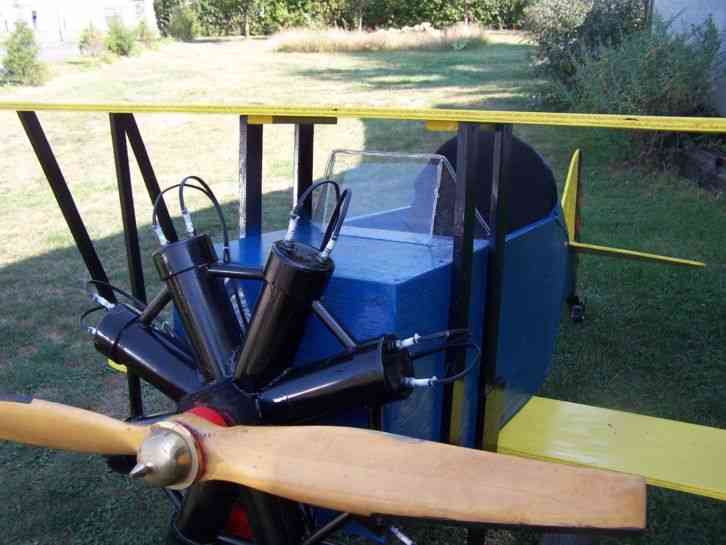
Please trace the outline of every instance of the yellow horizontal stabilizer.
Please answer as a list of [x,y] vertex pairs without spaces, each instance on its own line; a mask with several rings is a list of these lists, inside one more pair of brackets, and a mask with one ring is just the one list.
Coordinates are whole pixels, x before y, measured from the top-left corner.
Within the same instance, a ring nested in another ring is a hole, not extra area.
[[616,248],[601,246],[571,241],[567,244],[576,252],[593,254],[628,259],[647,261],[670,265],[702,268],[706,266],[704,262],[677,258]]
[[649,484],[726,501],[726,473],[723,462],[726,449],[726,430],[714,428],[538,397],[533,397],[501,431],[499,437],[498,452],[542,460],[618,471],[644,476]]
[[569,240],[572,241],[576,240],[576,235],[575,230],[577,218],[577,203],[580,180],[581,164],[581,150],[577,149],[572,156],[562,196],[561,204],[567,229]]

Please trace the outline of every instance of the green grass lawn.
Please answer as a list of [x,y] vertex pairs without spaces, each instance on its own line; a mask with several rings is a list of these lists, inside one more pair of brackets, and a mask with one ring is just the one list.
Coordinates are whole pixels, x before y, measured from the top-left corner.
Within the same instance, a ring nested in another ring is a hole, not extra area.
[[[587,302],[587,322],[576,326],[564,321],[552,372],[542,395],[726,428],[726,268],[726,202],[669,173],[654,173],[621,161],[622,135],[563,128],[525,128],[516,131],[541,151],[562,180],[570,153],[580,145],[585,153],[584,240],[703,260],[714,266],[695,271],[583,256],[580,283]],[[485,48],[464,51],[375,53],[344,55],[270,53],[262,41],[229,41],[162,45],[158,50],[91,70],[63,69],[63,74],[39,89],[3,89],[0,100],[288,103],[421,107],[526,109],[533,82],[527,70],[528,45],[501,38]],[[125,379],[109,370],[78,326],[78,316],[88,303],[82,291],[86,273],[15,114],[0,113],[3,129],[0,164],[0,391],[26,393],[124,417]],[[161,544],[171,512],[161,492],[149,490],[109,472],[101,458],[2,444],[0,450],[2,543],[14,544]],[[125,260],[107,116],[99,114],[44,113],[40,117],[112,280],[126,286]],[[234,116],[138,115],[138,121],[162,186],[170,185],[187,173],[206,177],[223,202],[229,223],[237,225],[237,122]],[[722,543],[726,528],[726,504],[689,495],[649,489],[649,529],[644,535],[610,542],[650,545]],[[420,123],[344,120],[337,125],[317,128],[316,174],[321,175],[328,152],[336,147],[430,152],[450,134],[425,132]],[[292,170],[292,128],[265,127],[265,228],[284,225]],[[159,286],[148,259],[155,246],[149,231],[150,206],[140,197],[137,205],[149,292]],[[462,533],[437,530],[419,534],[438,543],[460,542]],[[496,533],[496,543],[534,543],[536,534]],[[200,226],[215,226],[213,216],[203,211]],[[162,409],[165,401],[150,394],[148,406]],[[133,171],[137,195],[143,195],[139,174]]]

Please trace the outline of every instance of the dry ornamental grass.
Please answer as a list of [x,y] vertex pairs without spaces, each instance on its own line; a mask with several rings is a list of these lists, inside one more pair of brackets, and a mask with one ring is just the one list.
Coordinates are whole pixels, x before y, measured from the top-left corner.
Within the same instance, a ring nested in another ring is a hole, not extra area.
[[354,31],[332,28],[322,30],[302,29],[290,29],[275,34],[270,41],[270,46],[274,51],[315,53],[375,51],[426,50],[452,49],[456,50],[483,45],[487,43],[486,31],[481,25],[460,23],[443,29],[436,29],[426,22],[412,27],[405,27],[401,29],[383,29],[372,31]]

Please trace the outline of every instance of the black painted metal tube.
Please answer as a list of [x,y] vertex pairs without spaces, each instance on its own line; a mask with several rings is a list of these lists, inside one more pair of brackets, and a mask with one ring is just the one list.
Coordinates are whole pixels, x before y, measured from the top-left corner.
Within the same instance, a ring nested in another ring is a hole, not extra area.
[[208,267],[207,270],[210,275],[239,280],[264,280],[264,274],[262,270],[250,268],[246,268],[234,265],[218,263]]
[[262,178],[263,156],[263,125],[257,125],[249,124],[247,116],[239,116],[239,169],[240,191],[240,237],[257,236],[262,233]]
[[[148,154],[135,119],[134,115],[130,113],[124,113],[122,114],[116,114],[118,118],[123,120],[125,133],[127,137],[137,161],[138,167],[146,186],[151,203],[154,203],[160,193],[160,188]],[[162,198],[158,204],[157,214],[159,223],[168,241],[172,242],[176,242],[178,238],[165,202]]]
[[351,350],[356,348],[357,344],[350,334],[345,329],[327,310],[319,301],[315,301],[312,306],[314,313],[328,329],[339,341],[346,349]]
[[173,400],[177,400],[200,389],[203,385],[200,375],[196,371],[193,357],[165,333],[145,326],[140,322],[138,312],[124,304],[120,304],[111,309],[98,324],[94,336],[94,345],[98,351],[115,362],[127,366],[128,370],[147,381]]
[[352,516],[348,513],[341,513],[319,529],[301,544],[304,545],[316,545],[322,542],[333,533],[349,522]]
[[165,286],[149,303],[143,310],[139,317],[139,321],[144,325],[150,325],[152,321],[156,318],[164,307],[172,300],[172,296],[167,287]]
[[210,238],[206,235],[200,235],[164,246],[154,254],[154,261],[161,279],[165,282],[171,294],[185,330],[196,356],[199,367],[207,380],[215,380],[227,375],[234,357],[242,341],[242,333],[221,279],[211,276],[206,268],[215,264],[218,259]]
[[486,281],[486,296],[483,323],[484,350],[482,356],[482,370],[480,374],[480,391],[483,397],[477,411],[477,441],[476,446],[493,452],[497,451],[498,435],[504,408],[502,385],[497,370],[499,351],[500,329],[505,273],[506,234],[508,230],[507,205],[510,194],[509,180],[511,167],[512,125],[498,125],[496,129],[493,153],[492,194],[491,199],[490,221],[494,229],[494,235],[490,242],[490,251]]
[[[47,139],[36,113],[32,111],[18,111],[18,116],[44,173],[81,256],[92,279],[108,284],[108,278],[77,208],[57,160]],[[116,297],[114,293],[108,286],[101,284],[98,288],[100,294],[109,301],[116,302]]]
[[[478,125],[473,123],[459,123],[457,139],[457,160],[454,214],[454,244],[452,262],[451,287],[448,322],[448,329],[468,328],[470,319],[469,314],[472,280],[473,248],[477,191],[476,181],[478,174],[475,169],[477,162],[477,156],[480,151],[477,145]],[[451,442],[452,435],[457,436],[459,432],[452,434],[452,426],[459,427],[460,423],[451,422],[452,415],[458,414],[454,406],[454,385],[445,385],[444,390],[443,413],[441,423],[441,434],[444,442]],[[465,363],[465,354],[460,350],[448,350],[446,356],[446,367],[456,373],[464,369]]]
[[[313,183],[313,174],[314,138],[315,128],[313,123],[299,123],[295,125],[295,169],[294,184],[295,204],[297,204],[298,200],[303,194]],[[309,216],[312,210],[312,200],[307,200],[303,205],[303,213]]]
[[332,260],[322,257],[317,249],[295,241],[278,241],[272,247],[264,272],[266,283],[255,307],[242,351],[238,359],[235,378],[247,388],[260,389],[290,367],[303,336],[306,321],[312,312],[312,304],[320,298],[334,269]]
[[117,114],[109,113],[112,142],[117,180],[117,186],[119,195],[127,257],[127,264],[132,294],[142,302],[146,302],[146,294],[142,262],[138,236],[131,178],[127,143],[123,118]]
[[[116,113],[109,113],[112,143],[117,179],[117,184],[121,210],[131,293],[142,302],[146,302],[146,292],[135,211],[127,145],[123,118],[118,117]],[[130,370],[127,375],[129,407],[131,416],[139,416],[143,414],[143,403],[141,386],[139,378]]]

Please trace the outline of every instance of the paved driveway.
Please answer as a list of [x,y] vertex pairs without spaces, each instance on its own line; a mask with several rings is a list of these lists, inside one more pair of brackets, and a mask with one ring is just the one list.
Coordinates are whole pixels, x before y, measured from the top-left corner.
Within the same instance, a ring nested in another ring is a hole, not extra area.
[[[65,42],[56,42],[40,43],[40,60],[47,62],[61,62],[79,55],[78,44],[79,43],[67,41]],[[0,46],[0,54],[3,58],[5,54],[5,48]]]

